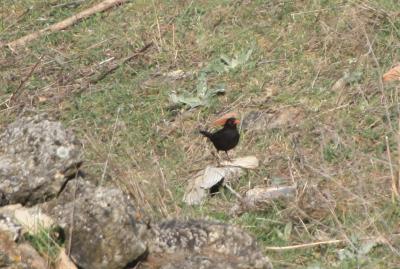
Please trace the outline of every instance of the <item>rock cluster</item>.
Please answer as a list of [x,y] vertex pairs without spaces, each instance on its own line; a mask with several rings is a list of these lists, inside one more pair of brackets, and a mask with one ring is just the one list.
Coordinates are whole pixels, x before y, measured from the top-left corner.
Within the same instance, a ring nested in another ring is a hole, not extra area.
[[[113,269],[122,268],[158,268],[162,269],[183,268],[265,269],[273,267],[258,247],[255,239],[240,229],[229,225],[202,220],[193,220],[185,221],[171,220],[150,225],[139,218],[138,209],[132,200],[117,187],[96,186],[87,178],[82,177],[79,169],[83,159],[82,147],[71,131],[64,128],[60,122],[51,120],[44,116],[22,118],[9,125],[0,136],[0,206],[19,204],[24,206],[8,206],[6,211],[0,208],[0,267],[15,268],[46,268],[45,262],[32,247],[21,239],[21,234],[38,230],[33,228],[44,215],[52,220],[50,225],[56,225],[65,240],[65,246],[69,251],[69,256],[79,268]],[[36,221],[28,221],[30,217]]]

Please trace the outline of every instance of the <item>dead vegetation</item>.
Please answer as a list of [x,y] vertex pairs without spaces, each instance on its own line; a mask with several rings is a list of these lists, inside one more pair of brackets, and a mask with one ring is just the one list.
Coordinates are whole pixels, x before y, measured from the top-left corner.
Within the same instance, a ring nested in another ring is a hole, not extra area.
[[[89,170],[104,170],[104,184],[115,183],[131,195],[144,210],[155,218],[174,217],[210,217],[238,224],[250,230],[267,246],[287,246],[333,240],[324,248],[301,249],[285,254],[268,252],[277,268],[318,265],[322,267],[333,264],[338,268],[391,268],[399,262],[398,238],[394,235],[400,233],[398,201],[392,184],[397,184],[398,162],[398,84],[383,84],[382,74],[399,61],[399,4],[395,1],[382,0],[378,1],[330,1],[323,3],[296,1],[257,3],[250,1],[235,1],[229,4],[218,1],[181,1],[180,5],[161,1],[128,3],[82,22],[69,29],[35,41],[18,51],[1,50],[0,55],[0,84],[0,127],[22,113],[46,112],[61,118],[68,125],[73,126],[84,140],[92,161],[83,165]],[[223,190],[199,207],[187,207],[181,203],[188,178],[214,161],[211,152],[212,148],[197,134],[200,127],[207,126],[218,114],[238,110],[243,120],[241,141],[232,156],[256,155],[260,162],[260,168],[245,175],[232,187],[242,195],[255,186],[269,187],[297,184],[296,198],[288,202],[278,201],[255,213],[246,213],[239,217],[231,217],[227,212],[237,200],[232,193]],[[40,4],[26,5],[22,2],[10,5],[10,14],[0,13],[5,20],[0,31],[2,42],[8,42],[43,26],[41,21],[57,21],[93,5],[97,1],[87,1],[74,8],[60,10],[53,7],[46,11]],[[211,97],[208,104],[191,109],[170,103],[171,91],[193,93],[201,73],[206,73],[207,85],[210,89],[224,84],[225,94]],[[221,67],[221,54],[231,60],[252,49],[251,57],[237,68]],[[365,237],[385,238],[362,254]]]

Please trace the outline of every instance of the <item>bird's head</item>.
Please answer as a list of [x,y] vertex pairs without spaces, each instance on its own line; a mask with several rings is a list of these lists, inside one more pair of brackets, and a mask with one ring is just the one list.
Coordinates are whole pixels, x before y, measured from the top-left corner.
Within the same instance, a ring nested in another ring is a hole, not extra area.
[[231,128],[236,128],[237,124],[241,123],[240,122],[239,120],[233,117],[229,118],[228,118],[225,123],[224,126],[224,127]]
[[234,127],[241,122],[236,118],[238,118],[238,114],[234,112],[232,112],[224,115],[213,122],[213,125],[216,126]]

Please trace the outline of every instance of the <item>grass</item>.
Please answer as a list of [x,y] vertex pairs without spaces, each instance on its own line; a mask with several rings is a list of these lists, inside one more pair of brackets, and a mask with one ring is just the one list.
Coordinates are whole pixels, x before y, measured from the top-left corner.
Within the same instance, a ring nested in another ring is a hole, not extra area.
[[[400,232],[398,202],[391,197],[391,178],[385,139],[388,135],[394,167],[397,171],[398,89],[398,84],[380,85],[380,75],[399,60],[400,4],[394,0],[360,1],[212,1],[132,1],[111,10],[91,17],[65,30],[36,40],[15,54],[5,49],[0,51],[0,121],[1,128],[19,115],[21,107],[54,115],[74,130],[85,145],[87,159],[84,168],[93,179],[99,180],[108,157],[109,161],[104,184],[116,184],[135,198],[137,204],[155,219],[198,217],[216,219],[241,226],[258,238],[261,246],[287,246],[326,240],[349,238],[357,244],[346,243],[283,251],[265,251],[277,268],[396,268],[400,262],[398,238],[390,236]],[[205,125],[219,113],[233,109],[243,114],[256,110],[268,110],[276,117],[290,107],[301,113],[295,124],[289,121],[278,128],[242,133],[242,139],[235,151],[236,156],[257,155],[262,164],[259,170],[244,177],[233,187],[243,193],[250,186],[290,183],[290,164],[294,179],[305,191],[306,195],[290,203],[277,203],[260,212],[249,212],[235,218],[226,213],[236,200],[228,191],[211,198],[202,206],[188,207],[181,202],[187,181],[193,173],[211,161],[210,147],[197,133],[197,129]],[[0,11],[0,40],[5,43],[72,15],[98,2],[93,0],[72,7],[58,6],[69,1],[2,0]],[[208,106],[188,110],[170,105],[169,94],[173,91],[192,90],[197,86],[199,73],[206,71],[209,88],[225,85],[226,93],[213,98]],[[136,59],[122,65],[115,71],[96,83],[88,83],[117,62],[138,50],[151,41],[154,46]],[[248,61],[234,70],[222,71],[219,66],[222,54],[230,59],[250,49],[252,53]],[[377,245],[361,256],[356,254],[366,236],[384,236],[392,240]],[[42,55],[42,62],[25,84],[16,103],[9,107],[5,103],[26,77]],[[195,73],[182,79],[174,80],[162,75],[177,70]],[[346,85],[337,89],[332,86],[342,77]],[[347,249],[349,256],[339,255]]]
[[56,264],[61,246],[64,242],[63,235],[59,233],[61,228],[51,228],[49,229],[41,228],[34,234],[26,233],[24,236],[24,240],[29,242],[38,252],[41,256],[45,257],[47,262],[49,266],[54,267]]

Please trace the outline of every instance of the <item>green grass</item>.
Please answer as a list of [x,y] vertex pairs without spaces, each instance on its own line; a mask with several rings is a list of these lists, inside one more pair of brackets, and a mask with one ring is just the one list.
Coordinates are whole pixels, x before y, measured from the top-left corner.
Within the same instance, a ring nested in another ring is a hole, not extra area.
[[47,259],[48,265],[55,266],[59,255],[60,248],[64,242],[63,234],[60,233],[61,228],[52,228],[46,229],[41,227],[36,234],[30,234],[28,233],[24,235],[24,240],[28,241],[38,252],[41,255]]
[[[394,169],[398,169],[397,164],[397,84],[384,85],[384,92],[394,132],[389,127],[379,76],[399,60],[400,4],[394,0],[362,1],[213,1],[129,1],[125,4],[89,18],[65,30],[37,39],[15,53],[5,49],[0,51],[0,88],[0,127],[16,118],[21,108],[18,104],[56,116],[75,131],[85,145],[86,157],[84,168],[92,178],[98,181],[109,155],[106,181],[120,186],[134,197],[137,203],[155,219],[198,217],[216,219],[243,227],[257,237],[261,246],[284,246],[349,237],[359,238],[382,235],[389,237],[399,231],[398,203],[391,199],[391,178],[385,139],[388,135]],[[261,161],[261,168],[241,178],[233,187],[243,193],[249,186],[287,184],[291,182],[289,160],[295,181],[308,192],[312,186],[319,191],[305,202],[278,203],[258,212],[249,212],[235,218],[227,213],[237,199],[227,191],[210,198],[203,206],[189,207],[181,202],[189,177],[211,161],[210,146],[198,135],[197,130],[209,123],[219,113],[229,110],[232,103],[241,114],[256,110],[267,110],[278,115],[289,107],[296,107],[302,115],[296,124],[258,132],[245,132],[235,152],[237,156],[256,155]],[[388,243],[380,244],[361,257],[339,258],[341,249],[349,249],[349,243],[280,251],[265,251],[277,268],[395,268],[400,262],[398,237]],[[98,2],[86,1],[75,7],[56,7],[68,1],[5,1],[0,2],[0,41],[7,42],[66,18]],[[170,92],[196,89],[200,72],[207,72],[207,87],[225,86],[225,94],[213,98],[208,107],[199,107],[188,111],[183,107],[170,106],[169,96]],[[151,41],[154,46],[136,59],[126,63],[97,83],[88,83],[116,63],[134,53]],[[221,71],[221,55],[231,59],[250,48],[252,52],[250,59],[236,69]],[[7,100],[41,57],[43,62],[26,82],[17,103],[7,108]],[[185,78],[173,80],[161,75],[176,70],[195,73]],[[333,90],[332,86],[342,77],[347,83],[342,89]],[[267,98],[269,88],[275,93]],[[368,44],[368,39],[372,45],[373,55]]]

